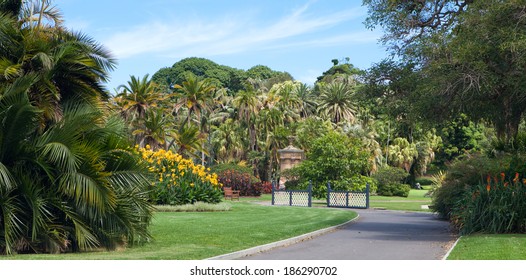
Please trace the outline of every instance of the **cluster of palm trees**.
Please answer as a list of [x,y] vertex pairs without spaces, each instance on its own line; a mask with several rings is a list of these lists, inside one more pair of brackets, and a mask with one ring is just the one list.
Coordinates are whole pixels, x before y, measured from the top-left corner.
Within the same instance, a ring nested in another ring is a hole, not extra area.
[[[214,81],[206,77],[200,77],[190,73],[181,84],[173,85],[171,92],[161,92],[159,86],[145,76],[141,78],[132,76],[126,85],[118,86],[116,97],[112,99],[113,109],[121,114],[128,124],[136,145],[167,149],[173,149],[179,153],[207,165],[243,161],[253,166],[254,174],[269,180],[275,175],[278,161],[278,149],[285,147],[289,142],[289,136],[294,136],[299,127],[312,124],[304,120],[312,119],[334,129],[360,125],[357,120],[361,117],[356,95],[358,84],[353,76],[341,76],[333,77],[330,82],[319,82],[314,89],[302,83],[291,80],[271,83],[267,80],[247,79],[243,90],[230,94],[227,89],[215,86]],[[299,148],[308,149],[308,143],[298,142]],[[368,136],[378,145],[373,136]]]
[[108,114],[107,102],[108,94],[104,87],[109,71],[115,67],[114,60],[104,48],[85,35],[67,30],[61,23],[60,15],[49,1],[6,1],[0,1],[0,209],[0,254],[31,252],[59,252],[85,250],[97,247],[113,248],[117,246],[150,239],[148,227],[152,211],[145,191],[149,181],[131,148],[126,128],[121,119]]
[[[439,142],[434,134],[429,136],[429,145],[420,145],[401,140],[390,141],[389,122],[377,120],[359,100],[360,83],[354,74],[330,73],[313,87],[292,80],[268,79],[247,79],[242,90],[234,92],[220,86],[212,79],[189,73],[184,81],[170,87],[155,84],[147,75],[141,78],[133,76],[112,97],[104,87],[108,74],[115,66],[115,61],[103,47],[84,34],[72,32],[63,26],[59,12],[46,0],[19,1],[2,0],[0,7],[0,253],[73,251],[99,247],[112,248],[119,245],[149,239],[148,225],[152,214],[146,191],[148,179],[134,152],[134,146],[171,150],[208,166],[219,163],[244,162],[253,167],[254,173],[264,180],[270,180],[277,176],[278,150],[288,145],[292,135],[296,145],[307,151],[316,138],[334,130],[361,140],[362,148],[369,152],[370,171],[374,172],[379,164],[392,164],[406,169],[425,155],[419,162],[426,165]],[[353,67],[349,64],[337,67]]]

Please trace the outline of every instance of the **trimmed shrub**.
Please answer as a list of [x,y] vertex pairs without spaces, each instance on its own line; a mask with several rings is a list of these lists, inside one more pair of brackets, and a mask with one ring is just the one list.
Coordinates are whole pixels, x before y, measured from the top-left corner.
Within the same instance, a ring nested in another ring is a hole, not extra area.
[[407,197],[410,190],[410,186],[403,183],[409,174],[403,169],[395,167],[388,166],[384,166],[378,170],[379,171],[372,176],[377,182],[378,185],[377,192],[378,195],[387,196],[398,196]]
[[381,188],[379,188],[377,193],[378,195],[387,196],[394,196],[407,197],[409,194],[411,188],[410,185],[406,184],[398,183],[392,183],[388,185],[385,185]]

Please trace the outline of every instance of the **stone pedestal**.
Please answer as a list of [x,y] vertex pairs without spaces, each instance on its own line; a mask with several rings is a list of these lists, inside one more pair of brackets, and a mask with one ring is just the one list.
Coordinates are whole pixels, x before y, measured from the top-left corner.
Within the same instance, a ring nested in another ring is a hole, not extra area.
[[[305,158],[304,151],[293,146],[289,144],[289,146],[283,149],[278,150],[279,157],[280,163],[280,173],[282,174],[284,170],[290,169],[298,164]],[[279,184],[279,190],[285,188],[285,183],[287,180],[287,178],[281,174]]]

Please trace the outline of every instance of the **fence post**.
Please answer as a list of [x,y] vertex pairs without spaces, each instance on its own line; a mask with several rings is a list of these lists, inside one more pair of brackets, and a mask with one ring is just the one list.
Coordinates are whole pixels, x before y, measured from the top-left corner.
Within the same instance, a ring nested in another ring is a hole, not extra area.
[[288,193],[289,191],[289,206],[292,206],[292,196],[293,190],[289,190]]
[[272,193],[271,191],[272,195],[272,200],[271,204],[274,205],[275,203],[275,183],[276,182],[272,181]]
[[331,185],[329,180],[327,184],[328,185],[327,190],[327,199],[328,207],[331,207],[331,196],[332,190]]
[[351,191],[348,191],[347,189],[346,194],[346,207],[349,207],[349,196],[351,195]]
[[308,192],[308,207],[312,207],[312,182],[310,179],[309,183]]
[[370,189],[370,185],[368,182],[366,185],[366,209],[370,208],[369,207],[369,202],[370,204],[369,197]]

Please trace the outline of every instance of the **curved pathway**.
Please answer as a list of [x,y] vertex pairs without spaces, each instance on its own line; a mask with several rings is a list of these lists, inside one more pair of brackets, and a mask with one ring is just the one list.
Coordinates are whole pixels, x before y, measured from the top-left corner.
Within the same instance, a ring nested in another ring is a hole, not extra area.
[[449,229],[449,222],[437,219],[435,215],[428,213],[394,211],[382,210],[352,210],[357,212],[360,216],[357,221],[333,232],[299,243],[284,247],[276,248],[269,251],[246,257],[241,259],[276,260],[413,260],[433,260],[442,259],[457,238]]

